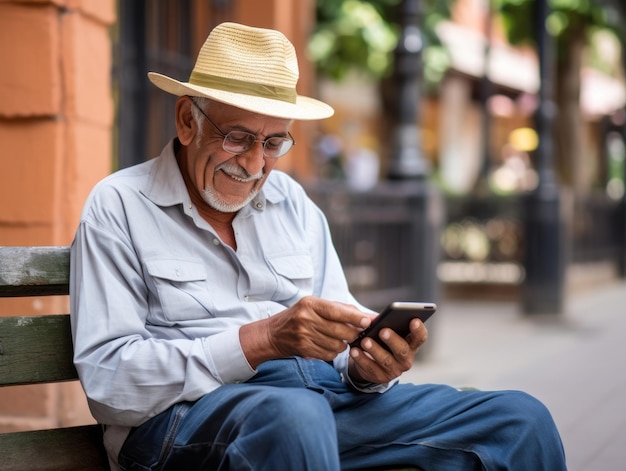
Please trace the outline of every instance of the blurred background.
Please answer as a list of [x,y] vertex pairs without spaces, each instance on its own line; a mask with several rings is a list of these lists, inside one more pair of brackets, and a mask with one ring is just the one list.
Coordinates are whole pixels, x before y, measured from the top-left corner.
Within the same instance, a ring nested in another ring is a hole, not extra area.
[[[326,213],[349,283],[360,301],[376,310],[395,300],[436,301],[441,312],[429,322],[431,339],[416,365],[442,382],[458,378],[442,375],[441,347],[456,352],[458,328],[494,315],[501,330],[479,332],[502,339],[523,322],[549,319],[547,331],[572,320],[572,300],[623,284],[626,271],[626,118],[626,8],[621,0],[0,0],[0,224],[0,245],[70,245],[86,195],[97,181],[114,171],[155,157],[174,133],[173,109],[175,98],[151,86],[145,74],[154,70],[186,81],[201,45],[213,26],[226,20],[279,29],[295,44],[300,64],[299,93],[318,97],[334,106],[336,114],[326,121],[295,123],[293,133],[298,144],[278,166],[301,182]],[[79,384],[4,388],[0,393],[0,431],[73,425],[91,421]],[[1,300],[0,313],[68,312],[68,300],[60,299]],[[492,354],[502,358],[519,353],[504,342]],[[620,289],[610,300],[613,310],[626,300]]]

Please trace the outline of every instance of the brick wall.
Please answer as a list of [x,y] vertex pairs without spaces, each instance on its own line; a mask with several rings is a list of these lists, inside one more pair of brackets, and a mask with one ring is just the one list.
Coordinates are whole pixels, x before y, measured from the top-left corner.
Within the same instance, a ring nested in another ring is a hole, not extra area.
[[[115,19],[115,0],[4,1],[0,1],[0,245],[67,245],[71,242],[83,203],[92,186],[111,171],[111,132],[113,113],[110,79],[111,73],[111,47],[108,29]],[[91,421],[79,383],[39,386],[12,387],[0,389],[0,432],[4,431],[72,425]],[[69,303],[65,297],[4,300],[0,303],[0,315],[69,312]]]

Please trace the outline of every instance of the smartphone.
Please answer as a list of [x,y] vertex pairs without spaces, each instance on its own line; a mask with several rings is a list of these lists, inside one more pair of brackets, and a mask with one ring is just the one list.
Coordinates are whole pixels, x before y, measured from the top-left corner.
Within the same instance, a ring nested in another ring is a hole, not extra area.
[[409,325],[412,318],[419,318],[423,323],[433,315],[437,308],[436,303],[406,302],[393,302],[384,309],[372,322],[369,327],[362,331],[355,340],[350,343],[350,347],[359,347],[362,340],[366,337],[370,337],[377,341],[381,346],[390,351],[390,349],[378,336],[379,331],[383,328],[387,327],[392,329],[399,335],[404,338],[409,335],[410,331]]

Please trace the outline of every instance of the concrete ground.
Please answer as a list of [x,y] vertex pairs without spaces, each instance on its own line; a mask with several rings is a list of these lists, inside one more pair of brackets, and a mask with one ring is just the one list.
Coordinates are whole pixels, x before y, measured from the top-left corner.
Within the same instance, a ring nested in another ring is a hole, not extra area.
[[564,442],[569,471],[626,471],[626,281],[613,281],[591,288],[569,290],[564,311],[557,319],[523,316],[516,301],[482,301],[442,300],[431,328],[432,347],[429,355],[403,376],[402,381],[444,383],[456,386],[469,386],[481,389],[521,389],[542,400],[552,412]]

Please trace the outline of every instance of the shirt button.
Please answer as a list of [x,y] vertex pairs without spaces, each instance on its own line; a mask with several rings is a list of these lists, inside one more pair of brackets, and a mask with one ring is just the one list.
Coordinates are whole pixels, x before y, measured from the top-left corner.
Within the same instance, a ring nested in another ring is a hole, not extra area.
[[262,209],[263,207],[263,203],[261,202],[257,202],[256,204],[256,208],[258,209]]
[[247,302],[249,298],[248,295],[245,295],[244,297],[244,301],[246,301]]
[[213,245],[218,246],[220,243],[220,241],[216,238],[215,237],[212,241]]

